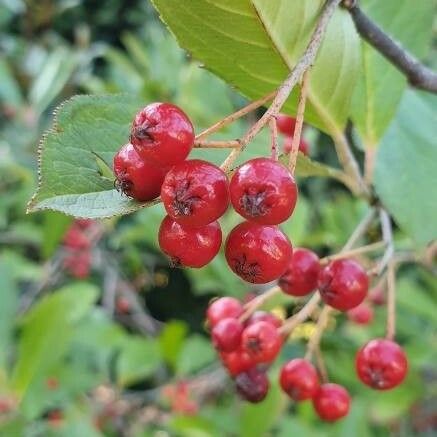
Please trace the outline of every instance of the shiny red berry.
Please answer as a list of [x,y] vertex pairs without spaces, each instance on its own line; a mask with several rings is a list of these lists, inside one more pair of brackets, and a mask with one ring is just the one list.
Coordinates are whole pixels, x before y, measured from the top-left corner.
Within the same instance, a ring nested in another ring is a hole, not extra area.
[[274,226],[265,226],[250,222],[243,222],[235,227],[228,236],[225,246],[225,255],[230,268],[239,276],[247,282],[260,284],[272,281],[280,277],[285,271],[288,263],[292,255],[292,248],[291,243],[278,227]]
[[[283,146],[283,150],[284,154],[288,154],[291,152],[292,148],[292,142],[293,138],[292,136],[288,136],[284,138]],[[299,143],[299,147],[298,150],[303,153],[303,154],[308,156],[310,148],[308,143],[305,139],[301,138]]]
[[347,311],[347,316],[349,320],[357,324],[362,325],[366,325],[370,323],[373,319],[374,314],[373,309],[368,303],[362,302],[361,304],[351,310]]
[[236,376],[241,373],[245,372],[254,367],[256,364],[251,356],[245,351],[240,348],[238,350],[228,353],[221,352],[220,357],[224,366],[232,377]]
[[152,161],[165,166],[173,165],[186,159],[193,146],[194,140],[194,130],[191,122],[187,116],[181,109],[174,105],[169,103],[158,103],[149,104],[137,113],[132,125],[130,140],[138,153],[143,159]]
[[270,323],[265,321],[259,321],[248,326],[244,329],[241,342],[243,350],[244,350],[258,363],[268,363],[274,360],[278,354],[282,346],[282,338],[277,328]]
[[113,168],[116,179],[115,185],[118,190],[128,196],[140,201],[148,201],[156,198],[159,196],[166,172],[168,168],[142,159],[131,144],[126,144],[118,151],[113,160]]
[[320,270],[319,258],[315,253],[307,249],[299,248],[293,251],[292,257],[288,264],[287,271],[279,278],[279,285],[284,292],[293,296],[302,296],[306,295],[315,289],[317,286],[318,275]]
[[173,218],[180,223],[194,227],[199,226],[203,226],[216,220],[224,214],[228,206],[229,202],[228,180],[224,172],[218,167],[205,161],[199,160],[188,160],[174,166],[166,175],[161,191],[161,195],[164,206],[168,214]]
[[253,403],[257,403],[262,401],[266,396],[268,392],[269,388],[269,382],[266,373],[256,368],[252,368],[246,372],[239,374],[235,379],[236,390],[241,397],[249,402]]
[[236,350],[239,348],[241,341],[241,337],[243,330],[243,325],[238,319],[232,318],[225,318],[220,321],[212,328],[211,335],[212,341],[215,348],[220,351],[225,352],[231,352]]
[[293,136],[295,130],[296,120],[296,119],[285,114],[279,114],[276,118],[278,131],[284,135],[289,136]]
[[241,303],[236,299],[231,297],[223,297],[213,301],[209,306],[206,314],[208,322],[210,327],[214,327],[217,323],[226,318],[237,318],[241,316],[243,312],[243,307]]
[[282,223],[290,217],[295,207],[297,198],[297,187],[294,179],[289,170],[282,164],[269,158],[255,158],[245,163],[237,169],[232,178],[229,186],[232,205],[237,212],[248,220],[267,225],[274,225]]
[[313,405],[318,415],[322,420],[332,422],[340,419],[348,414],[351,400],[349,394],[345,388],[340,385],[332,383],[327,383],[320,386],[320,388],[312,399]]
[[384,339],[374,339],[369,342],[360,349],[356,356],[356,369],[359,379],[365,384],[374,389],[381,390],[387,390],[395,387],[402,383],[408,371],[408,362],[404,351],[398,344],[390,340]]
[[217,221],[204,226],[195,228],[188,227],[175,221],[167,215],[162,222],[159,231],[158,239],[161,250],[170,258],[174,266],[201,268],[210,262],[218,253],[221,245],[222,237],[221,227]]
[[365,299],[368,289],[368,276],[364,269],[355,261],[346,259],[339,259],[331,262],[324,268],[321,271],[318,278],[318,286],[322,299],[330,306],[341,311],[347,311],[357,306]]
[[264,321],[271,324],[273,326],[279,329],[282,325],[282,320],[281,320],[273,314],[269,312],[261,311],[255,311],[246,321],[246,326],[248,326],[260,321]]
[[310,399],[317,393],[319,386],[319,380],[317,372],[311,363],[304,359],[297,358],[286,363],[282,368],[280,374],[280,384],[284,392],[294,400],[299,401]]

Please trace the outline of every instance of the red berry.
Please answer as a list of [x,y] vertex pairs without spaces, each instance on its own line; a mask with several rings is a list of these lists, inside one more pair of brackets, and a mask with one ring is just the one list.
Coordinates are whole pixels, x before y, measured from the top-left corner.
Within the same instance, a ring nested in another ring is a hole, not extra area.
[[221,227],[217,221],[204,226],[196,228],[191,228],[177,222],[167,215],[161,223],[158,237],[161,250],[169,256],[174,266],[201,268],[210,262],[218,253],[221,245],[222,237]]
[[115,185],[117,189],[126,195],[140,201],[148,201],[158,197],[163,183],[167,168],[155,164],[140,157],[139,155],[131,144],[126,144],[118,151],[113,160],[113,168],[116,179]]
[[287,269],[283,276],[279,280],[279,285],[284,292],[293,296],[303,296],[314,290],[317,286],[317,280],[320,269],[319,258],[315,253],[307,249],[300,248],[294,250],[291,260],[289,261]]
[[347,311],[347,316],[349,320],[357,324],[362,325],[366,325],[370,323],[373,319],[373,309],[370,305],[364,302],[359,305],[351,310]]
[[268,392],[269,388],[269,382],[265,372],[255,368],[252,368],[246,372],[239,374],[235,379],[236,389],[240,396],[244,399],[252,403],[257,403],[262,401],[266,396]]
[[63,238],[64,245],[71,249],[75,250],[79,249],[83,249],[85,250],[90,248],[91,242],[87,235],[82,231],[75,221],[69,228],[65,234]]
[[384,289],[380,286],[376,286],[370,290],[369,293],[369,301],[375,305],[380,306],[385,305],[386,301],[386,297],[384,291]]
[[236,350],[239,348],[241,341],[241,337],[243,330],[243,326],[241,322],[237,319],[233,318],[225,318],[218,322],[213,328],[211,332],[211,336],[214,347],[218,350],[224,352],[231,352]]
[[122,296],[120,296],[116,301],[116,309],[118,313],[123,314],[127,314],[129,313],[131,308],[130,301],[126,298]]
[[283,222],[290,217],[295,207],[297,198],[297,187],[294,178],[286,167],[280,163],[269,158],[256,158],[247,162],[237,169],[232,178],[229,186],[232,205],[236,211],[246,219],[262,224],[271,225],[275,225]]
[[318,286],[322,299],[330,306],[341,311],[347,311],[357,306],[365,299],[368,289],[368,277],[364,269],[356,261],[345,259],[331,261],[320,273],[318,279]]
[[[283,146],[283,150],[284,154],[288,154],[291,152],[292,148],[292,143],[293,137],[291,136],[286,136],[284,139]],[[305,139],[301,138],[300,141],[298,150],[303,153],[303,154],[308,156],[309,154],[309,145],[308,143]]]
[[269,312],[261,311],[256,311],[248,318],[246,322],[246,326],[248,326],[260,321],[264,321],[271,324],[273,326],[279,329],[282,325],[282,320],[281,320],[273,314]]
[[285,114],[279,114],[276,118],[278,131],[284,135],[289,136],[293,136],[295,130],[296,120],[296,119]]
[[346,389],[340,385],[332,383],[327,383],[320,386],[320,388],[312,399],[314,408],[321,419],[327,421],[332,422],[342,418],[348,414],[350,406],[350,396]]
[[274,226],[265,226],[250,222],[243,222],[235,227],[228,236],[225,247],[225,255],[230,268],[239,276],[247,282],[260,284],[272,281],[280,277],[285,271],[288,263],[292,255],[292,248],[291,243],[278,227]]
[[356,369],[360,380],[365,384],[377,390],[387,390],[395,387],[402,383],[408,371],[408,362],[404,351],[398,344],[390,340],[384,339],[374,339],[369,342],[358,351],[356,358]]
[[226,368],[230,375],[234,377],[239,374],[247,371],[255,366],[256,364],[251,356],[246,352],[240,348],[238,350],[228,353],[221,352],[220,355],[223,364]]
[[180,223],[194,227],[208,224],[216,220],[224,214],[228,206],[229,200],[228,180],[224,172],[218,167],[205,161],[199,160],[188,160],[174,166],[168,173],[165,178],[161,191],[162,200],[166,210],[169,215]]
[[268,363],[274,360],[280,351],[282,344],[282,338],[277,328],[270,323],[265,321],[259,321],[248,326],[244,329],[241,342],[243,350],[244,350],[258,363]]
[[319,386],[319,379],[316,371],[312,364],[306,360],[298,358],[299,359],[294,359],[286,363],[282,368],[280,374],[280,384],[284,392],[288,394],[294,401],[300,401],[310,399],[317,393]]
[[152,103],[140,110],[136,115],[132,125],[130,140],[138,153],[143,159],[152,161],[165,166],[173,165],[182,161],[187,157],[193,147],[194,139],[194,130],[191,122],[187,116],[181,109],[174,105],[169,103]]
[[240,302],[236,299],[231,297],[223,297],[213,301],[209,306],[206,313],[208,322],[211,327],[213,327],[220,321],[226,318],[238,318],[243,312],[243,307]]

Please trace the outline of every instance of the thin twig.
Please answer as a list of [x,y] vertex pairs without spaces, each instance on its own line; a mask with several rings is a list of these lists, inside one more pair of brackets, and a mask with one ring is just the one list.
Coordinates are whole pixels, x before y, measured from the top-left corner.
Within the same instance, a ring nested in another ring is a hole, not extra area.
[[268,122],[270,118],[277,115],[288,98],[294,87],[298,82],[306,70],[312,66],[322,42],[328,25],[331,18],[341,0],[326,0],[315,29],[312,35],[308,45],[302,56],[285,80],[280,86],[272,103],[262,117],[249,129],[241,140],[241,147],[233,150],[228,157],[222,164],[222,168],[225,172],[229,170],[239,155],[259,132]]
[[195,140],[194,145],[195,148],[235,148],[240,146],[240,144],[239,140],[222,140],[224,141],[218,140],[211,141],[201,140]]
[[344,246],[341,251],[342,252],[350,250],[362,236],[366,231],[372,222],[375,216],[375,209],[371,208],[361,221],[353,232]]
[[282,291],[279,286],[273,287],[249,301],[244,307],[244,313],[241,315],[240,320],[243,321],[247,320],[253,312],[254,312],[263,305],[271,298]]
[[277,161],[278,157],[278,137],[277,122],[275,117],[272,117],[269,121],[269,126],[271,134],[271,158],[275,161]]
[[322,352],[320,348],[320,344],[315,348],[314,353],[318,369],[320,376],[321,380],[323,383],[327,383],[329,379],[327,370],[325,362],[323,358]]
[[220,130],[224,127],[232,123],[238,119],[249,113],[254,110],[262,106],[266,103],[274,98],[277,92],[276,90],[257,100],[252,102],[234,113],[224,118],[202,132],[196,136],[196,141],[202,140],[208,136]]
[[334,130],[331,134],[333,139],[337,155],[340,163],[346,172],[354,182],[350,188],[354,194],[359,195],[369,196],[369,191],[361,174],[361,172],[357,162],[353,154],[348,140],[345,134],[339,131]]
[[381,228],[383,239],[386,244],[386,250],[383,256],[371,273],[380,276],[384,270],[387,266],[390,260],[393,258],[394,252],[393,233],[391,224],[391,220],[389,215],[385,209],[381,208],[379,214],[380,216]]
[[425,66],[416,58],[410,53],[402,47],[403,46],[388,35],[360,9],[357,4],[357,0],[344,0],[343,5],[350,13],[359,34],[401,72],[405,75],[410,85],[416,88],[434,93],[437,93],[437,73]]
[[320,261],[321,264],[325,264],[331,261],[344,258],[351,257],[362,254],[378,250],[383,248],[386,244],[383,240],[378,242],[374,243],[353,249],[348,250],[346,251],[342,251],[339,253],[321,258]]
[[307,347],[307,351],[305,355],[305,359],[311,360],[314,352],[319,346],[322,335],[327,325],[329,320],[329,316],[333,310],[333,308],[329,306],[325,305],[320,314],[318,320],[315,331],[311,337],[308,343]]
[[304,306],[294,315],[285,321],[279,330],[282,335],[288,335],[300,324],[307,320],[313,313],[317,308],[321,299],[319,293],[316,292]]
[[310,69],[305,71],[303,76],[297,111],[295,127],[289,159],[289,168],[292,174],[294,175],[297,160],[303,125],[304,118],[305,108],[307,98],[309,83],[309,79]]
[[395,299],[396,295],[395,262],[392,258],[388,264],[387,273],[387,317],[386,338],[392,340],[393,340],[395,335],[396,313],[396,304]]

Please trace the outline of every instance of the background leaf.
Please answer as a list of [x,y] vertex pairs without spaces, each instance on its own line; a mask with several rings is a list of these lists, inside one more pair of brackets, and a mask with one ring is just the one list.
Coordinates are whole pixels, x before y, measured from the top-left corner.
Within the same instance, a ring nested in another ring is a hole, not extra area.
[[[352,117],[358,131],[361,136],[366,147],[376,147],[395,114],[407,84],[405,77],[377,51],[363,40],[362,45],[362,72],[357,83],[352,106]],[[419,2],[415,0],[364,0],[360,4],[365,12],[386,32],[398,41],[411,52],[420,58],[424,57],[427,53],[432,32],[432,25],[435,8],[435,0],[423,0]]]
[[424,244],[437,237],[437,190],[437,173],[434,166],[437,161],[437,97],[423,93],[407,91],[403,99],[396,118],[383,139],[377,157],[375,172],[375,188],[381,199],[399,225],[419,243]]
[[[152,0],[162,17],[176,36],[181,46],[188,50],[197,59],[204,63],[208,69],[239,89],[248,98],[255,99],[265,95],[281,83],[302,53],[307,43],[323,2],[322,0],[278,0],[273,2],[269,0],[214,0],[210,1],[194,0],[187,2],[176,0]],[[339,9],[334,16],[311,76],[309,102],[306,117],[307,121],[324,130],[341,129],[345,124],[359,62],[359,43],[352,23],[347,13]],[[290,100],[284,109],[294,114],[296,103],[296,92]]]

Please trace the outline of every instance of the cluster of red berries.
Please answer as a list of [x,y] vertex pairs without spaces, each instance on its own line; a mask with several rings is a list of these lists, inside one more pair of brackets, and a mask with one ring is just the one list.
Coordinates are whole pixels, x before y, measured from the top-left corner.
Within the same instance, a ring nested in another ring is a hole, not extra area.
[[[258,311],[246,318],[245,307],[236,299],[229,297],[223,297],[212,302],[207,310],[207,321],[211,331],[211,339],[225,368],[234,379],[237,392],[245,399],[251,402],[260,402],[266,397],[269,387],[269,383],[266,373],[268,367],[279,354],[287,333],[281,330],[282,322],[272,314]],[[325,303],[338,310],[347,312],[362,305],[367,294],[368,284],[367,274],[358,263],[349,259],[334,260],[322,267],[316,254],[308,249],[296,249],[291,257],[286,271],[277,282],[284,293],[294,296],[305,296],[317,289]],[[320,383],[317,371],[308,360],[298,358],[287,362],[280,371],[280,384],[284,392],[294,401],[312,400],[315,410],[321,419],[328,421],[334,421],[345,416],[349,412],[350,397],[346,389],[338,384]],[[390,389],[400,384],[406,376],[408,366],[405,354],[398,344],[388,339],[374,339],[362,347],[356,355],[356,369],[359,379],[365,384],[377,390]]]
[[123,146],[114,158],[114,170],[117,188],[127,195],[141,201],[152,200],[160,195],[167,213],[159,229],[159,243],[162,250],[171,260],[174,265],[198,268],[207,264],[218,254],[222,241],[222,233],[218,220],[226,211],[230,203],[239,214],[247,220],[234,228],[228,236],[225,247],[226,258],[231,269],[244,280],[253,283],[266,283],[279,278],[284,272],[292,253],[292,248],[288,239],[277,226],[291,216],[297,200],[297,188],[293,177],[287,168],[277,161],[267,158],[258,158],[250,160],[237,169],[229,182],[225,173],[218,167],[208,162],[196,159],[186,160],[193,146],[194,134],[192,123],[181,109],[169,103],[152,103],[137,113],[131,128],[130,143]]
[[[290,153],[292,146],[292,142],[296,123],[296,119],[284,114],[279,114],[276,119],[277,123],[278,132],[282,134],[284,138],[283,145],[283,152],[286,154]],[[306,155],[309,155],[309,144],[301,137],[299,145],[299,151]]]
[[78,219],[74,221],[65,234],[63,238],[63,242],[66,252],[63,261],[63,267],[73,276],[79,279],[83,279],[89,276],[92,258],[91,251],[91,246],[92,244],[87,234],[87,231],[92,223],[92,220]]

